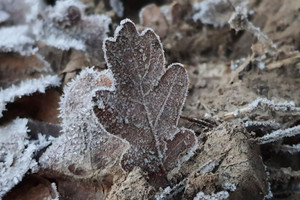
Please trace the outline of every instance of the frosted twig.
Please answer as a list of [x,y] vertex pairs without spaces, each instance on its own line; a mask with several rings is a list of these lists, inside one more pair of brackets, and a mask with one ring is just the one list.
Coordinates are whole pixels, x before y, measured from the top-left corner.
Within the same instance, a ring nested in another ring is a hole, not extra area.
[[155,197],[156,200],[165,200],[173,198],[175,195],[184,190],[185,187],[187,182],[187,178],[185,178],[173,187],[172,188],[169,186],[167,187],[162,191],[156,194]]
[[295,144],[293,145],[281,145],[280,148],[281,151],[288,152],[291,154],[299,153],[300,151],[300,144]]
[[254,131],[255,132],[256,130],[260,130],[264,132],[269,132],[280,129],[281,127],[282,126],[278,123],[272,120],[270,121],[246,121],[244,125],[248,132]]
[[267,177],[266,179],[268,187],[268,194],[264,196],[264,200],[267,199],[271,199],[273,196],[273,194],[271,190],[270,178],[270,174],[267,167],[263,162],[262,157],[260,157],[262,161],[264,168],[264,169],[266,173]]
[[224,115],[223,120],[230,120],[236,118],[240,118],[248,114],[257,110],[266,111],[273,111],[279,113],[285,113],[289,115],[300,115],[300,107],[296,107],[294,103],[295,102],[280,102],[276,103],[272,100],[269,100],[265,98],[258,98],[252,102],[246,107],[239,109],[238,109],[233,112],[228,113]]
[[275,131],[260,138],[258,138],[258,143],[260,144],[264,144],[274,142],[279,140],[285,137],[290,137],[295,136],[300,134],[300,125],[294,127],[282,130],[282,129]]

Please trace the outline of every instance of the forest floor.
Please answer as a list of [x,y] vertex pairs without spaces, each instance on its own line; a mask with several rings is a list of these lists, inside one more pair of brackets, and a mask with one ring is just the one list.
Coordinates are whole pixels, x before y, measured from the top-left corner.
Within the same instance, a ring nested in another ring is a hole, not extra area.
[[[225,199],[260,199],[293,200],[300,199],[300,58],[300,1],[290,0],[250,0],[246,1],[234,0],[230,1],[208,0],[201,1],[193,0],[176,0],[150,1],[126,0],[123,4],[124,12],[122,17],[116,16],[119,10],[105,1],[80,0],[86,5],[85,14],[105,14],[112,18],[108,34],[111,37],[122,19],[127,18],[131,19],[140,31],[150,27],[159,35],[164,49],[167,65],[176,62],[182,63],[187,71],[190,81],[187,96],[178,125],[194,130],[200,143],[194,155],[179,168],[174,169],[168,173],[169,189],[157,188],[148,182],[147,175],[138,168],[114,181],[99,181],[96,185],[93,181],[81,182],[47,175],[43,172],[30,173],[25,170],[23,178],[17,179],[16,185],[2,198],[6,200],[55,199],[60,195],[60,199]],[[58,75],[62,81],[60,86],[47,88],[44,94],[37,89],[30,96],[20,94],[5,102],[5,110],[1,110],[0,126],[5,126],[17,117],[30,119],[27,126],[29,130],[38,130],[29,132],[31,140],[37,139],[37,132],[58,137],[61,120],[58,109],[60,98],[67,83],[88,66],[95,66],[100,71],[107,68],[103,55],[101,42],[93,42],[86,40],[87,50],[79,50],[74,48],[60,49],[41,42],[37,42],[38,52],[28,56],[12,51],[0,53],[0,86],[5,90],[26,80],[38,78],[42,75]],[[51,72],[45,70],[45,61],[51,68]],[[0,139],[0,151],[5,143]],[[5,161],[0,153],[0,163]],[[56,1],[45,1],[52,4]],[[55,188],[51,182],[56,182]],[[0,133],[7,131],[3,129]]]

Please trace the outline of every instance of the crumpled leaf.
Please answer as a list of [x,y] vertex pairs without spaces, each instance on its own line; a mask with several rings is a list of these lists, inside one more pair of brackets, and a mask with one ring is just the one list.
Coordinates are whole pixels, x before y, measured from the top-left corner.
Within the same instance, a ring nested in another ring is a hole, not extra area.
[[117,171],[122,171],[119,164],[123,154],[129,147],[128,142],[111,134],[104,131],[93,110],[94,105],[93,101],[96,91],[103,90],[113,91],[114,87],[114,81],[112,77],[111,72],[107,70],[100,72],[90,68],[86,68],[72,81],[65,87],[63,96],[60,103],[60,117],[63,119],[61,125],[63,134],[49,147],[39,160],[42,168],[47,169],[77,178],[84,178],[92,176],[96,173],[101,178],[108,174],[112,174],[116,175]]
[[13,85],[10,87],[3,90],[0,90],[0,119],[3,115],[3,111],[5,111],[7,103],[12,102],[14,102],[16,98],[19,98],[25,96],[31,95],[31,94],[36,92],[45,93],[45,90],[50,87],[56,87],[60,85],[60,78],[56,75],[49,75],[45,76],[41,76],[40,78],[34,79],[26,79],[25,81],[21,81],[18,85]]
[[95,109],[100,122],[108,132],[124,139],[130,143],[131,147],[124,155],[122,161],[122,166],[125,170],[130,171],[136,166],[140,167],[151,174],[159,174],[163,175],[189,158],[193,154],[193,150],[197,147],[197,139],[193,131],[183,128],[177,128],[179,116],[181,111],[187,94],[188,84],[187,72],[181,64],[177,63],[170,65],[167,69],[165,66],[165,58],[161,43],[157,35],[152,30],[147,29],[141,33],[138,33],[134,24],[126,18],[117,29],[115,33],[115,37],[105,40],[104,47],[105,57],[108,67],[112,70],[116,83],[116,89],[114,92],[108,91],[98,91],[96,98],[98,105]]

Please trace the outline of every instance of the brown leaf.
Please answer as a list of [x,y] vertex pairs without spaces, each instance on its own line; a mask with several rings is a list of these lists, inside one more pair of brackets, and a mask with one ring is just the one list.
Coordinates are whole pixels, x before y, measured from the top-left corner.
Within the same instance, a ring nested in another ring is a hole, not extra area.
[[160,37],[164,37],[167,35],[168,29],[168,25],[167,20],[165,16],[162,12],[160,8],[154,4],[150,4],[143,8],[140,13],[140,17],[141,25],[145,27],[149,27],[153,28]]
[[[179,116],[187,94],[188,84],[188,79],[186,71],[180,63],[173,64],[166,68],[164,55],[161,43],[158,37],[153,31],[148,29],[141,33],[138,33],[134,24],[130,20],[124,19],[115,33],[115,37],[107,39],[104,44],[104,51],[108,67],[112,70],[116,83],[116,89],[114,92],[108,91],[97,91],[96,102],[101,105],[94,108],[100,122],[108,132],[126,140],[131,144],[131,148],[123,155],[122,165],[127,171],[131,171],[135,165],[151,173],[155,173],[162,172],[163,174],[169,171],[177,165],[189,158],[197,145],[197,140],[193,131],[177,127]],[[187,153],[187,157],[182,155]]]
[[23,80],[31,78],[36,78],[41,76],[41,74],[49,74],[51,71],[49,64],[44,61],[39,55],[23,56],[17,55],[19,54],[9,53],[2,53],[4,54],[0,54],[0,87],[5,88],[6,88]]
[[104,131],[93,110],[94,105],[93,100],[96,91],[101,90],[108,90],[112,91],[114,88],[114,81],[110,71],[106,70],[99,72],[90,68],[86,68],[72,81],[68,83],[64,90],[64,94],[61,99],[60,106],[60,116],[62,119],[61,125],[63,134],[51,145],[41,157],[39,161],[43,169],[52,171],[49,173],[45,172],[47,176],[51,177],[56,174],[62,174],[71,177],[81,178],[79,179],[90,177],[96,174],[101,178],[108,175],[118,176],[124,172],[120,166],[120,160],[123,154],[129,147],[128,142]]

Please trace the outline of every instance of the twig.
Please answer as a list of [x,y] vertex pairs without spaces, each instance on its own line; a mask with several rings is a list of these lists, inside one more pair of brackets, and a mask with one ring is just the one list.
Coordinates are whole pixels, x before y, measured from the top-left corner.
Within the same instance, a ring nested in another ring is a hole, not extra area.
[[279,140],[285,137],[290,137],[295,136],[300,134],[300,125],[294,127],[282,130],[282,129],[275,131],[262,137],[258,138],[257,139],[259,144],[264,144],[274,142]]
[[204,127],[212,128],[219,124],[220,123],[214,120],[213,122],[211,119],[201,119],[193,118],[182,115],[180,115],[180,118],[186,120],[187,120],[194,123],[198,124]]
[[282,113],[290,115],[300,115],[300,107],[296,107],[293,102],[281,102],[275,103],[274,101],[266,99],[267,98],[258,98],[252,102],[246,107],[239,109],[235,110],[234,112],[230,112],[225,114],[222,119],[225,120],[230,120],[236,118],[240,118],[244,116],[257,110],[268,111],[273,111],[278,113]]

